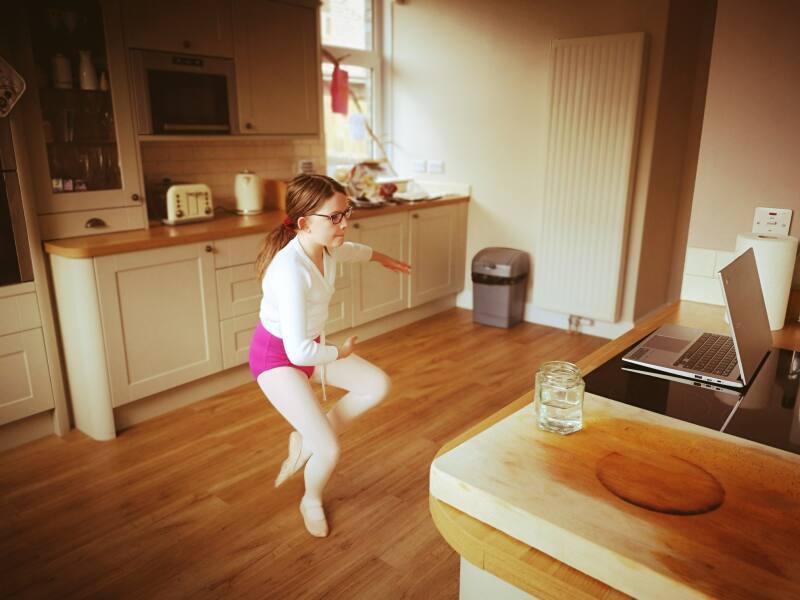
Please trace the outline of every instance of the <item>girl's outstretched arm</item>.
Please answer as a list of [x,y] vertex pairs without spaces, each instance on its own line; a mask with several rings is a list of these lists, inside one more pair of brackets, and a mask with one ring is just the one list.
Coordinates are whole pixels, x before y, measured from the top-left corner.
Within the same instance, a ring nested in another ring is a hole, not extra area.
[[411,273],[411,265],[401,261],[392,258],[382,253],[373,250],[371,260],[377,262],[386,268],[393,271],[403,273]]

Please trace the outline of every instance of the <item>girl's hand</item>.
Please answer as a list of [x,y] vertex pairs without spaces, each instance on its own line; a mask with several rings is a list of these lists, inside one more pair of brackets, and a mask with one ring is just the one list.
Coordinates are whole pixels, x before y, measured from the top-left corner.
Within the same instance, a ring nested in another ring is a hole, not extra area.
[[401,261],[396,260],[386,255],[379,252],[373,251],[372,260],[380,264],[391,271],[403,273],[411,273],[411,265]]
[[340,348],[338,350],[338,358],[341,359],[345,358],[351,354],[354,350],[357,340],[357,336],[352,336],[347,338]]

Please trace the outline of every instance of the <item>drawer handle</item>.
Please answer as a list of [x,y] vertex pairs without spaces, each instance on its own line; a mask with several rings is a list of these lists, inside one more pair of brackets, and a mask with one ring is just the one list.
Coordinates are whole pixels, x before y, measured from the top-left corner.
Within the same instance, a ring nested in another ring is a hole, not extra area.
[[210,244],[205,246],[205,251],[209,253],[213,252],[214,249],[212,245],[211,246]]
[[137,193],[135,193],[131,195],[131,199],[136,202],[139,202],[140,200],[140,195]]
[[184,40],[182,44],[185,49],[187,49],[191,47],[191,42],[187,40]]
[[253,124],[249,122],[248,121],[245,125],[245,128],[249,130],[253,129]]
[[85,228],[94,228],[107,227],[107,224],[102,219],[98,218],[91,218],[85,222]]
[[355,229],[359,229],[360,228],[360,224],[358,223],[354,223],[353,226]]
[[419,218],[419,215],[415,213],[413,215],[412,213],[412,218],[417,219]]

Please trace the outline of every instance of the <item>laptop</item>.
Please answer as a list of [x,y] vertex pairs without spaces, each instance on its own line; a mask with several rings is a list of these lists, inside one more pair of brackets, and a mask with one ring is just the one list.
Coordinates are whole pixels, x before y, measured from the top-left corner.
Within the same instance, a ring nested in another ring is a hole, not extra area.
[[647,376],[700,388],[723,393],[737,397],[741,397],[744,392],[728,387],[674,375],[659,372],[641,367],[622,367],[623,371]]
[[749,384],[763,358],[768,354],[772,345],[772,337],[752,247],[720,271],[724,299],[732,336],[721,335],[676,325],[664,325],[635,347],[622,358],[624,362],[678,375],[696,380],[740,388]]

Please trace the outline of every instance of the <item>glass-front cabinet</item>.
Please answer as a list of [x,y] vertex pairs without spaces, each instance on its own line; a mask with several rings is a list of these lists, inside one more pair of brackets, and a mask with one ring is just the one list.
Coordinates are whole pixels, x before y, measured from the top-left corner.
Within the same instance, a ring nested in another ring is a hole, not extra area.
[[119,213],[111,225],[105,217],[113,213],[87,215],[85,223],[79,215],[73,215],[72,223],[83,226],[74,232],[74,226],[49,228],[65,237],[147,226],[137,215],[144,214],[141,176],[139,172],[135,132],[133,124],[119,4],[118,0],[53,0],[32,2],[21,16],[26,20],[29,37],[28,52],[28,87],[38,98],[31,103],[31,153],[37,164],[37,202],[40,215],[127,208],[129,214],[120,220]]

